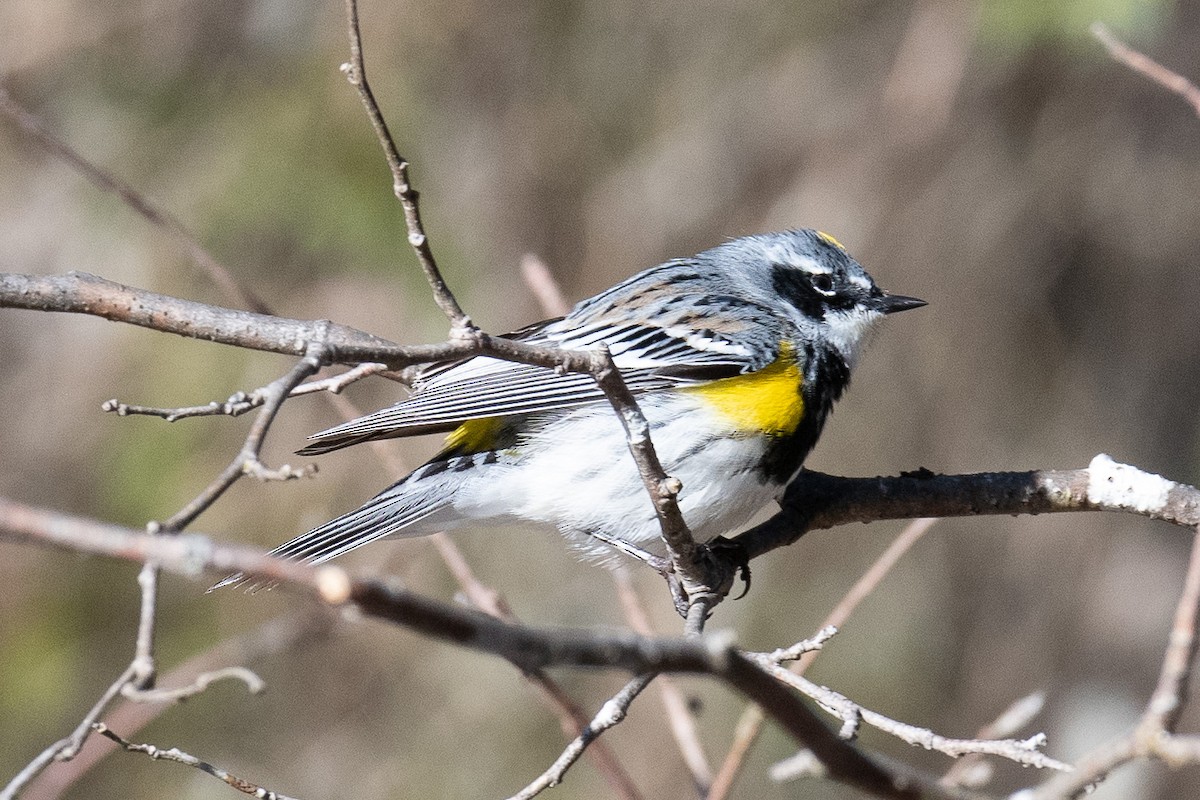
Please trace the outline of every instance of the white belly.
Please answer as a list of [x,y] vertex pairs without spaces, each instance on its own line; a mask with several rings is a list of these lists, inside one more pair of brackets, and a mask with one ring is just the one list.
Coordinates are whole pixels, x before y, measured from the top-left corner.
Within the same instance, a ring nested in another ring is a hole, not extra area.
[[[470,480],[457,492],[453,504],[455,514],[473,518],[510,517],[553,525],[589,552],[605,556],[612,552],[587,534],[597,530],[660,554],[663,550],[653,506],[628,449],[623,429],[610,407],[583,408],[530,434],[516,459],[479,470],[479,480]],[[673,397],[658,408],[643,408],[651,425],[651,437],[666,472],[683,482],[678,499],[684,518],[698,541],[734,531],[771,500],[778,488],[765,482],[756,469],[768,441],[763,437],[712,436],[720,422],[690,398]]]

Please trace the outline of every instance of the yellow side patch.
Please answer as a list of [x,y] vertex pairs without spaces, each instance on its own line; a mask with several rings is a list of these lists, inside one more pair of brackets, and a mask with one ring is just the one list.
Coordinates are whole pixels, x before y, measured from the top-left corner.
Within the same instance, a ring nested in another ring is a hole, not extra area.
[[445,449],[470,453],[477,453],[493,449],[497,434],[501,426],[500,418],[483,418],[466,421],[448,435],[445,441]]
[[838,248],[845,251],[845,247],[835,238],[831,235],[822,231],[817,231],[817,236],[827,243]]
[[800,392],[802,377],[791,348],[785,345],[779,356],[772,364],[755,372],[718,380],[702,386],[690,387],[680,390],[702,397],[719,414],[727,419],[738,432],[782,436],[793,434],[803,418],[804,402]]

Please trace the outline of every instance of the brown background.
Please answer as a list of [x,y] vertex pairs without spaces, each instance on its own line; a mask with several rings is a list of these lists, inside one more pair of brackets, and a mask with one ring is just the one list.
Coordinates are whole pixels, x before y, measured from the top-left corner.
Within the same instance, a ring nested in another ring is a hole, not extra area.
[[[1183,102],[1108,60],[1086,31],[1094,18],[1180,72],[1200,77],[1200,12],[1186,2],[546,2],[365,3],[367,67],[422,192],[434,248],[468,312],[491,331],[513,329],[542,315],[520,279],[519,260],[528,251],[543,257],[574,301],[646,266],[749,232],[813,225],[837,235],[887,289],[928,299],[929,308],[887,320],[808,465],[844,474],[1082,467],[1099,451],[1191,484],[1197,477],[1200,122]],[[48,118],[69,142],[176,213],[244,282],[285,316],[331,318],[401,341],[437,341],[446,332],[407,250],[388,175],[356,98],[336,68],[347,57],[340,3],[99,3],[11,0],[0,6],[0,61],[13,94]],[[954,736],[968,736],[1018,697],[1043,689],[1051,754],[1068,760],[1130,726],[1152,688],[1189,542],[1180,531],[1127,517],[1082,515],[942,522],[915,548],[819,659],[811,676],[882,712]],[[322,642],[254,664],[271,686],[260,699],[226,684],[165,715],[134,738],[182,748],[277,790],[304,797],[506,797],[539,772],[560,752],[559,726],[510,667],[373,623],[347,623]],[[288,361],[77,317],[0,313],[0,492],[9,497],[136,526],[171,515],[231,458],[250,418],[158,421],[101,414],[103,399],[169,406],[199,404],[264,384],[288,368]],[[136,597],[133,567],[0,543],[0,775],[9,776],[71,726],[124,665],[132,647]],[[4,270],[43,273],[82,269],[137,286],[215,303],[228,302],[168,238],[35,147],[0,122],[0,251]],[[818,533],[758,563],[750,597],[721,607],[711,627],[733,629],[747,648],[773,648],[807,635],[901,526],[897,522]],[[607,573],[576,561],[558,540],[516,530],[457,535],[473,563],[527,621],[553,625],[623,625]],[[316,481],[240,485],[194,527],[227,539],[269,545],[360,502],[388,480],[369,451],[325,456]],[[165,668],[294,604],[285,594],[203,596],[200,585],[168,577],[163,594]],[[687,780],[652,692],[608,739],[649,797],[688,797]],[[70,797],[227,797],[229,790],[197,772],[118,755],[91,772]],[[371,547],[346,562],[448,600],[456,589],[430,546],[416,541]],[[1097,798],[1184,798],[1200,791],[1200,772],[1141,767],[1121,771]],[[770,785],[765,767],[792,752],[786,737],[769,729],[735,797],[849,796],[831,787]],[[267,459],[280,464],[307,434],[337,420],[327,403],[311,398],[290,403],[268,442]],[[741,701],[703,682],[687,681],[711,755],[723,755]],[[591,710],[621,684],[618,675],[564,673],[561,680]],[[606,797],[596,771],[583,764],[548,798]],[[679,630],[657,577],[637,582],[662,632]],[[949,762],[868,732],[863,742],[938,772]],[[399,397],[381,380],[350,392],[364,409]],[[1001,765],[999,786],[1016,788],[1038,776]],[[437,446],[425,441],[394,446],[413,465]]]

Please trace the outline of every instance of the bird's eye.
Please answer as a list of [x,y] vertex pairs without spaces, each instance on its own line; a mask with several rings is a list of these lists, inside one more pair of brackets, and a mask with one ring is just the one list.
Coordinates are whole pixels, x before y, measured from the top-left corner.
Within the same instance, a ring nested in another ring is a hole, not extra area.
[[833,285],[833,279],[831,275],[826,273],[816,273],[812,275],[812,284],[815,289],[823,294],[830,295],[834,294]]

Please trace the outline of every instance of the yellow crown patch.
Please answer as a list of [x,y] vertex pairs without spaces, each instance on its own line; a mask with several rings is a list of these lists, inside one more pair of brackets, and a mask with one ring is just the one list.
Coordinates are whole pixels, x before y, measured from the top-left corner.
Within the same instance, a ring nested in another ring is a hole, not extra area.
[[817,236],[826,243],[838,248],[838,249],[845,250],[845,246],[833,236],[823,231],[817,231]]

